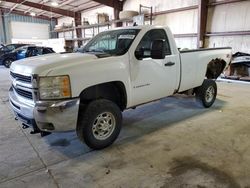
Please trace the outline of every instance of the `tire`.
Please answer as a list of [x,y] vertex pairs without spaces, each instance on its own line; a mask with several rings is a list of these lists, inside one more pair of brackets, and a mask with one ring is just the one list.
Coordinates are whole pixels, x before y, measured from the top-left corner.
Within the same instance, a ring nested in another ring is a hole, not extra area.
[[111,145],[115,141],[119,134],[121,129],[122,121],[122,114],[118,106],[114,103],[108,100],[104,99],[99,99],[89,103],[86,108],[79,111],[77,128],[76,130],[78,138],[83,142],[85,142],[90,148],[98,150],[98,149],[102,149]]
[[195,93],[197,99],[201,101],[202,105],[206,108],[208,108],[213,105],[214,102],[216,98],[217,94],[217,86],[215,81],[213,80],[205,79],[207,80],[204,80],[202,85],[200,87],[196,88]]
[[3,62],[4,66],[7,68],[9,68],[12,63],[14,60],[9,58],[7,60],[6,58]]

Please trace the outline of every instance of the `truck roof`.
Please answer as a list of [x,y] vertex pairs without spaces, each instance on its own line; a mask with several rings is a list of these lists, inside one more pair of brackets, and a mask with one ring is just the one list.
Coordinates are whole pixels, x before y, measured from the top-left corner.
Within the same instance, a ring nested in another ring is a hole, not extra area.
[[164,26],[152,25],[141,25],[137,26],[133,26],[121,27],[114,28],[109,30],[113,30],[128,29],[139,29],[144,30],[145,28],[145,30],[157,28],[167,28],[168,30],[168,26]]

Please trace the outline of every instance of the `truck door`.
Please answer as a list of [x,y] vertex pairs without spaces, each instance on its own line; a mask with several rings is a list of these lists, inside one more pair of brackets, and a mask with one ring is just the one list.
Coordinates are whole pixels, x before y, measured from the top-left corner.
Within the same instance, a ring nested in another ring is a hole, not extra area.
[[[177,74],[177,68],[176,64],[178,63],[177,59],[177,55],[172,54],[168,38],[164,29],[152,29],[145,34],[137,46],[132,58],[131,75],[132,92],[132,96],[131,101],[133,105],[146,103],[147,102],[162,98],[173,94],[176,88],[178,75]],[[151,46],[153,41],[161,39],[166,40],[166,53],[165,59],[151,59]]]

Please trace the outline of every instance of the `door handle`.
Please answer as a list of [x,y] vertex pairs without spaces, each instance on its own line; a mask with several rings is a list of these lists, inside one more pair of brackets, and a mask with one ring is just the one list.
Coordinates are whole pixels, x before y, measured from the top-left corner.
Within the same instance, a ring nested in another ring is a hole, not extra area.
[[175,62],[168,62],[163,65],[167,66],[171,66],[175,65]]

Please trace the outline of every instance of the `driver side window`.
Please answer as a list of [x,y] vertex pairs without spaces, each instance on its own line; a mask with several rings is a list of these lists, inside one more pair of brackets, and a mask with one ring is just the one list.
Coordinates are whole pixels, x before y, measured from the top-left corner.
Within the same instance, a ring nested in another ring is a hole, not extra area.
[[164,29],[154,29],[149,31],[143,36],[143,37],[137,47],[135,52],[135,56],[139,59],[137,54],[141,54],[143,56],[140,58],[146,58],[151,57],[151,46],[153,41],[161,39],[166,41],[166,55],[171,55],[171,52],[169,42],[166,33]]

